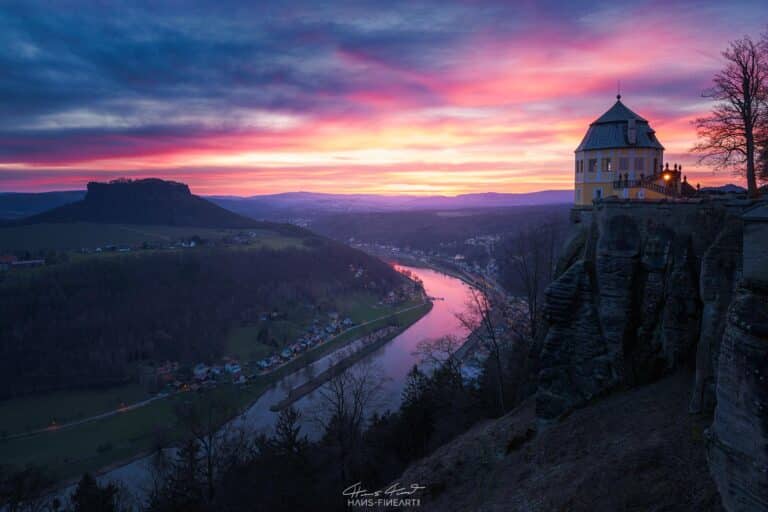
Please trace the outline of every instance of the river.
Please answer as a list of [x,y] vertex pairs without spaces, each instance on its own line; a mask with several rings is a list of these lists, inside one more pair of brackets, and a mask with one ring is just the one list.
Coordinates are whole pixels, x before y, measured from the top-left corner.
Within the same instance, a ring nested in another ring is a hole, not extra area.
[[[435,339],[449,335],[464,339],[468,333],[455,316],[465,311],[469,294],[469,286],[458,279],[430,269],[398,266],[422,280],[427,296],[439,298],[433,302],[433,308],[424,316],[392,340],[355,364],[370,364],[382,375],[380,396],[374,412],[398,409],[407,374],[414,364],[419,363],[419,356],[415,353],[420,340]],[[283,378],[264,393],[239,417],[232,421],[254,431],[270,433],[279,414],[270,411],[270,407],[285,397],[289,390],[305,382],[314,375],[327,368],[335,354],[330,354]],[[147,494],[151,481],[151,457],[144,457],[99,475],[100,482],[116,481],[139,502]],[[320,433],[317,425],[313,418],[317,405],[317,390],[295,402],[293,406],[302,412],[302,431],[315,440]],[[74,487],[70,487],[61,494],[68,494]],[[347,347],[355,348],[354,343]]]

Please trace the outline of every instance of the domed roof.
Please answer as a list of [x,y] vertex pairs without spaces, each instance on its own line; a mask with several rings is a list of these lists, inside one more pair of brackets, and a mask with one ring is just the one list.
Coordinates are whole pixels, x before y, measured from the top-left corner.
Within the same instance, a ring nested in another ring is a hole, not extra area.
[[[618,94],[616,103],[607,111],[591,124],[585,136],[576,151],[603,149],[630,148],[645,148],[664,149],[657,139],[647,120],[643,118],[624,105],[621,101],[621,96]],[[635,136],[631,138],[630,125],[634,125]]]

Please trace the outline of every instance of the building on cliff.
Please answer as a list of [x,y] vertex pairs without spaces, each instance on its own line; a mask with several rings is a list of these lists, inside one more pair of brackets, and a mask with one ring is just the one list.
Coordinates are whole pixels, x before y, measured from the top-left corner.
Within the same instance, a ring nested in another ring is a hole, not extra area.
[[611,108],[591,124],[583,139],[575,151],[575,206],[580,207],[590,207],[594,201],[610,196],[633,200],[654,200],[683,197],[695,193],[695,189],[688,184],[681,167],[675,164],[671,170],[663,161],[663,149],[648,121],[631,110],[621,102],[621,95],[617,95],[617,101]]

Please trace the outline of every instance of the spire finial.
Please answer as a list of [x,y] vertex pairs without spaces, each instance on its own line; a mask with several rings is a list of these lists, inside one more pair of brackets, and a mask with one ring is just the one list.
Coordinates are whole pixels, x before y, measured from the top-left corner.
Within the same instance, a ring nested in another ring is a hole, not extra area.
[[621,99],[621,85],[620,81],[621,80],[617,81],[617,93],[616,97],[618,101],[619,100]]

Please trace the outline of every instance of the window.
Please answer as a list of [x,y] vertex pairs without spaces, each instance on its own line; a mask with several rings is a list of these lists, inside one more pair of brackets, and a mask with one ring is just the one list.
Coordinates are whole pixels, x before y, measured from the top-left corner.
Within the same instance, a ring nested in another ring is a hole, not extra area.
[[581,189],[576,189],[575,192],[575,202],[579,203],[580,201],[581,203],[581,193],[582,193]]
[[653,164],[653,174],[655,174],[658,170],[658,160],[655,158],[654,157]]
[[644,171],[644,158],[640,157],[634,159],[634,170],[637,171]]
[[580,162],[578,159],[575,163],[575,172],[579,174]]
[[643,191],[642,189],[637,192],[637,198],[640,199],[644,199],[645,197],[644,189]]
[[596,199],[600,199],[602,196],[602,189],[598,188],[594,190],[594,198]]
[[629,159],[627,158],[619,158],[619,171],[628,171],[629,169]]
[[609,172],[613,170],[611,158],[604,158],[602,161],[602,171],[604,171]]
[[588,168],[589,172],[595,172],[597,167],[597,159],[589,159],[589,161]]

